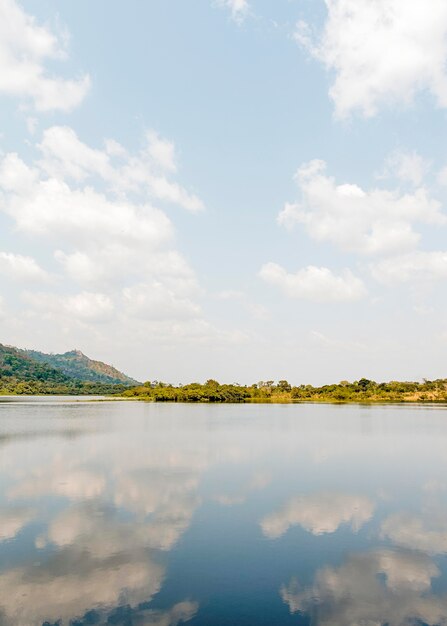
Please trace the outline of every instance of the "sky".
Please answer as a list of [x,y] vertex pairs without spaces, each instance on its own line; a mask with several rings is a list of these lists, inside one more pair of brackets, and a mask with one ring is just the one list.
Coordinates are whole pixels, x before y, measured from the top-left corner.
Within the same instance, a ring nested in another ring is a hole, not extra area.
[[364,377],[380,381],[447,377],[447,211],[446,115],[447,111],[447,3],[443,0],[161,0],[76,0],[0,0],[0,343],[51,352],[79,349],[141,380],[162,380],[176,384],[211,378],[231,384],[286,379],[295,384],[325,384]]

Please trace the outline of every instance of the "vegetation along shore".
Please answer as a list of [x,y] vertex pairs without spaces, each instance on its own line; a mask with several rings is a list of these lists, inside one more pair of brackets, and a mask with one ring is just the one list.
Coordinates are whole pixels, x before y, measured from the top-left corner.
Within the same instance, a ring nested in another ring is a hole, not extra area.
[[204,384],[196,383],[176,386],[158,381],[148,381],[142,384],[105,363],[91,359],[77,349],[61,354],[47,354],[30,350],[24,350],[0,344],[0,395],[104,395],[152,402],[194,402],[227,403],[262,402],[270,403],[327,402],[334,403],[447,402],[447,379],[418,382],[401,382],[395,381],[378,383],[364,378],[353,382],[343,381],[339,383],[317,387],[304,384],[293,386],[286,380],[275,381],[269,380],[250,385],[223,384],[211,379]]
[[300,402],[363,403],[410,402],[447,402],[447,379],[419,382],[393,382],[379,383],[363,378],[354,382],[343,381],[337,384],[314,387],[310,385],[293,386],[284,380],[278,382],[268,381],[246,386],[234,384],[220,384],[214,380],[208,380],[205,384],[195,383],[179,386],[158,382],[148,382],[141,386],[129,388],[122,393],[123,397],[159,402],[249,402],[294,403]]

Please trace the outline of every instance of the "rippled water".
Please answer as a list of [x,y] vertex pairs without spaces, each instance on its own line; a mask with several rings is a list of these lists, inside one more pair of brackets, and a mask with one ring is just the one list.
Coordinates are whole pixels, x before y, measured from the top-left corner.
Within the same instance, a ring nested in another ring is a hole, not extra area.
[[308,624],[337,626],[447,624],[447,409],[440,407],[376,407],[296,405],[160,405],[137,403],[47,403],[0,402],[0,626],[99,625],[171,626],[183,623],[197,625]]

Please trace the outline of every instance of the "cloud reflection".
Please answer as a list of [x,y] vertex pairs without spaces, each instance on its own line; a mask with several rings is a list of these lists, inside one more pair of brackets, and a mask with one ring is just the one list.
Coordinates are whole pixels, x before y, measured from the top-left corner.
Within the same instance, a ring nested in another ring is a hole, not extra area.
[[341,567],[325,567],[317,571],[314,584],[310,587],[301,588],[295,579],[281,588],[280,594],[292,613],[303,613],[310,617],[311,623],[320,626],[379,626],[385,624],[389,626],[409,626],[420,622],[428,625],[445,624],[447,620],[447,596],[437,597],[431,591],[431,580],[441,573],[429,557],[418,552],[385,550],[352,555]]
[[280,538],[290,527],[298,525],[315,535],[335,532],[344,523],[349,523],[354,531],[358,531],[364,523],[371,519],[374,509],[374,504],[370,499],[364,496],[339,493],[324,492],[291,498],[281,510],[265,517],[260,523],[264,535],[272,539]]
[[13,507],[6,509],[0,509],[0,542],[12,539],[35,517],[36,512],[32,509],[24,507]]
[[[0,623],[4,626],[39,626],[45,621],[69,624],[73,618],[80,618],[90,610],[98,613],[97,625],[109,623],[106,616],[120,606],[132,613],[133,624],[150,624],[167,626],[189,620],[197,612],[198,604],[193,602],[182,602],[166,612],[139,609],[140,604],[146,605],[161,588],[165,577],[165,565],[159,551],[153,548],[160,542],[151,522],[123,521],[116,511],[101,508],[90,503],[84,503],[65,510],[50,522],[46,536],[39,537],[40,550],[50,549],[50,557],[24,566],[13,568],[0,574],[1,602]],[[111,623],[120,624],[119,617]]]
[[101,446],[88,437],[71,440],[61,445],[60,439],[47,443],[44,456],[34,447],[35,454],[9,475],[10,483],[6,493],[11,506],[0,511],[0,540],[13,539],[34,516],[40,527],[34,539],[35,552],[28,550],[28,562],[19,562],[0,572],[0,626],[41,626],[45,623],[65,625],[83,623],[83,615],[90,615],[95,624],[122,624],[172,626],[190,620],[198,610],[197,602],[186,599],[165,610],[155,610],[148,604],[161,589],[166,576],[166,552],[172,549],[189,526],[200,501],[198,494],[200,476],[207,466],[205,454],[198,455],[158,433],[148,442],[137,439],[133,433],[127,443],[133,454],[124,454],[122,436],[114,434],[103,439]]
[[403,547],[407,547],[425,552],[429,554],[443,554],[447,553],[447,511],[436,508],[429,508],[421,515],[416,515],[404,512],[401,512],[391,515],[382,522],[381,529],[382,536],[389,539],[395,544]]
[[148,600],[160,589],[164,576],[164,567],[143,554],[137,555],[124,552],[99,559],[85,551],[75,548],[69,548],[59,551],[51,558],[43,562],[15,568],[0,574],[0,587],[2,591],[0,621],[3,626],[40,626],[46,621],[53,623],[60,619],[64,625],[73,618],[82,616],[87,610],[98,607],[112,607],[122,603],[134,606],[139,603]]

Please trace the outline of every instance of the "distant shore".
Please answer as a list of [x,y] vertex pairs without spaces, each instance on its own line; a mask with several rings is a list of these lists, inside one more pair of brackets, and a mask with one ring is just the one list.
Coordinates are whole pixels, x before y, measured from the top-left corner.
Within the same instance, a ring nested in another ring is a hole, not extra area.
[[447,402],[447,379],[431,381],[425,380],[421,383],[417,382],[401,382],[395,381],[379,383],[364,378],[353,382],[343,381],[337,384],[314,387],[310,385],[293,386],[285,380],[277,382],[271,381],[262,381],[253,385],[221,384],[214,380],[209,380],[203,384],[198,383],[176,386],[160,382],[148,382],[143,385],[126,389],[121,395],[126,398],[155,402],[261,403],[297,403],[312,402],[338,404],[351,403],[377,404],[384,403],[440,403]]
[[418,382],[403,382],[395,381],[379,383],[364,378],[353,382],[343,381],[337,384],[318,387],[307,385],[293,386],[285,380],[276,383],[272,381],[262,381],[253,385],[221,384],[214,380],[208,380],[205,384],[195,383],[176,386],[158,381],[145,383],[137,386],[105,385],[82,383],[75,387],[45,383],[21,382],[0,390],[0,397],[24,397],[73,396],[121,400],[132,400],[152,402],[203,403],[257,403],[280,404],[315,403],[348,404],[447,403],[447,379]]

